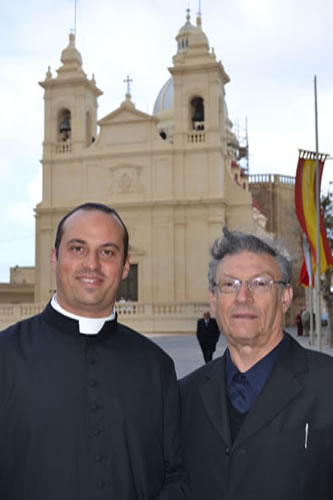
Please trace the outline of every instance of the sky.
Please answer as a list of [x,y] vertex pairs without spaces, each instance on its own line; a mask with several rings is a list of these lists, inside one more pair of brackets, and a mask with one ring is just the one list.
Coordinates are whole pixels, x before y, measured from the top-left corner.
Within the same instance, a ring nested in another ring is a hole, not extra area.
[[[125,97],[126,87],[124,80],[128,74],[133,80],[130,93],[137,109],[151,114],[158,92],[170,75],[168,69],[177,50],[175,37],[185,21],[187,7],[191,9],[191,21],[194,25],[197,13],[201,7],[202,27],[231,81],[226,85],[226,100],[230,118],[242,136],[247,119],[248,129],[250,174],[263,173],[295,175],[299,149],[315,150],[314,75],[317,75],[319,152],[333,154],[333,33],[332,28],[333,4],[331,0],[192,0],[94,0],[77,0],[75,10],[75,0],[18,0],[2,3],[0,25],[2,42],[0,46],[0,104],[1,108],[0,137],[0,282],[9,281],[9,267],[17,265],[35,265],[35,229],[34,208],[41,199],[42,174],[41,167],[44,111],[43,90],[37,83],[43,81],[49,65],[54,77],[60,65],[61,52],[67,46],[70,31],[76,28],[76,45],[83,59],[83,68],[89,78],[94,74],[97,85],[105,94],[99,98],[98,118],[105,116],[118,107]],[[333,180],[333,161],[327,160],[321,188],[326,192]]]

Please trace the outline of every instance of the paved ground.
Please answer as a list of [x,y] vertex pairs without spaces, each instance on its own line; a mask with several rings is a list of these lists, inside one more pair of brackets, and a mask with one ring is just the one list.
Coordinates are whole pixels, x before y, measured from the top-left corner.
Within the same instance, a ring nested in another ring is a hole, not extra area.
[[[189,373],[203,364],[203,358],[195,335],[153,335],[149,336],[159,345],[174,359],[178,378],[180,378]],[[312,347],[309,344],[309,337],[297,337],[295,327],[291,327],[286,330],[297,339],[304,347],[311,348],[318,350],[316,346]],[[223,354],[226,346],[224,335],[220,337],[214,357],[214,358]],[[322,351],[333,356],[333,348],[329,348],[325,343],[326,332],[326,328],[322,328],[322,333],[323,339],[322,344]]]

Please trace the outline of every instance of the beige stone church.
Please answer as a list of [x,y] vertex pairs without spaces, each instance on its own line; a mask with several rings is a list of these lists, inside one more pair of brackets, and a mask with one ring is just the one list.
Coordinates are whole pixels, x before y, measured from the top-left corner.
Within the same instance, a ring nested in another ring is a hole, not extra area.
[[[81,55],[76,47],[74,34],[70,34],[68,45],[61,54],[61,65],[54,76],[49,69],[44,80],[40,84],[44,90],[45,114],[42,166],[43,170],[43,184],[42,201],[36,206],[36,265],[33,278],[34,288],[31,308],[18,304],[0,315],[5,324],[34,313],[45,305],[55,290],[55,280],[49,264],[49,256],[58,222],[63,215],[75,206],[86,201],[98,201],[114,207],[128,226],[130,239],[131,271],[119,294],[118,309],[121,321],[144,332],[193,332],[196,320],[207,307],[207,270],[210,245],[220,235],[222,226],[260,231],[280,232],[273,224],[272,206],[265,213],[252,198],[249,177],[239,164],[240,147],[228,116],[225,101],[225,88],[229,78],[222,64],[217,59],[202,28],[200,14],[193,26],[188,12],[185,23],[176,36],[177,46],[168,80],[157,95],[152,116],[136,109],[132,101],[129,88],[124,100],[116,110],[97,120],[98,98],[102,94],[94,78],[89,79],[83,69]],[[257,188],[256,201],[260,196],[262,182],[274,187],[276,183],[283,188],[285,204],[293,208],[293,180],[275,177],[253,183]]]

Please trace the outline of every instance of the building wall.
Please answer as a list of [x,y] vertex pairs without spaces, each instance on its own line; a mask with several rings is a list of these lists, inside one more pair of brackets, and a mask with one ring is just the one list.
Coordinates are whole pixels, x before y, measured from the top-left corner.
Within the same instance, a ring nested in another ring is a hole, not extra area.
[[291,176],[284,176],[276,174],[257,174],[249,176],[249,189],[254,198],[267,218],[266,230],[280,239],[286,246],[292,258],[293,264],[293,276],[294,298],[293,302],[286,316],[286,324],[296,324],[296,316],[299,311],[305,304],[305,299],[304,288],[298,285],[298,278],[303,260],[301,232],[295,210],[294,196],[295,178]]
[[33,285],[35,282],[35,268],[32,266],[16,266],[10,268],[10,283],[15,284],[26,284]]
[[35,268],[31,266],[16,266],[10,268],[10,283],[0,283],[0,303],[4,304],[34,303]]

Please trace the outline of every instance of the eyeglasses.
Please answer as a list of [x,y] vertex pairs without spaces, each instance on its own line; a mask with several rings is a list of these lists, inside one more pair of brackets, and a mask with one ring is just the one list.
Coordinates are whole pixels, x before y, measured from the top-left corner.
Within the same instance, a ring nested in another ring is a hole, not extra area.
[[273,285],[287,286],[287,283],[281,280],[276,280],[270,279],[263,277],[254,277],[249,280],[229,279],[222,280],[218,282],[219,283],[214,282],[214,287],[218,287],[220,292],[224,294],[237,294],[240,290],[243,283],[246,283],[248,290],[252,293],[256,295],[261,295],[270,292],[272,289]]

